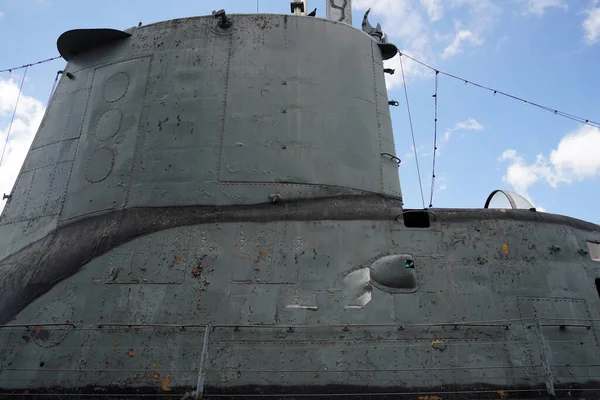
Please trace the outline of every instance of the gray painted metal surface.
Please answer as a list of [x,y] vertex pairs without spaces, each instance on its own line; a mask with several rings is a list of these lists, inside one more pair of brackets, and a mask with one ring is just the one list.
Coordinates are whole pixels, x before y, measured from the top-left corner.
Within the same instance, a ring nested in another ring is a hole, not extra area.
[[175,20],[128,30],[131,37],[72,55],[66,68],[76,79],[61,79],[0,221],[0,389],[2,395],[73,394],[79,397],[108,396],[208,397],[218,395],[326,396],[336,394],[360,397],[497,398],[597,396],[600,372],[599,309],[600,264],[589,252],[600,239],[600,226],[562,216],[522,210],[403,209],[388,106],[380,47],[370,36],[347,25],[316,18],[273,15],[231,15],[232,26],[223,30],[213,16]]

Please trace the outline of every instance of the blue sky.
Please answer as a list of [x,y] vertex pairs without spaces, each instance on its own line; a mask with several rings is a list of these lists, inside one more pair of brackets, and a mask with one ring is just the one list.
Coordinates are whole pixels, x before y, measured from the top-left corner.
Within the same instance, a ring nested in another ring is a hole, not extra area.
[[[355,26],[359,26],[365,9],[372,6],[371,23],[380,22],[392,41],[403,51],[440,69],[479,83],[573,114],[600,121],[600,0],[353,0]],[[491,190],[503,188],[518,191],[547,212],[568,215],[600,224],[600,208],[594,200],[600,196],[600,130],[561,118],[516,101],[503,98],[440,75],[438,99],[438,139],[437,178],[433,206],[481,208]],[[168,19],[210,14],[212,10],[224,8],[231,13],[256,12],[256,2],[251,0],[174,0],[170,2],[142,0],[89,2],[58,0],[0,0],[0,69],[21,65],[57,55],[56,38],[68,29],[91,27],[130,28],[141,20],[144,24]],[[64,66],[64,61],[58,60],[28,69],[19,107],[4,162],[0,168],[0,193],[9,192],[42,116],[56,71]],[[434,76],[431,72],[404,58],[404,65],[427,206],[430,192],[433,139],[433,111]],[[397,57],[388,64],[398,72],[388,79],[389,98],[400,101],[400,107],[391,107],[397,153],[402,160],[400,175],[406,207],[421,208],[421,200],[399,66]],[[0,151],[4,142],[23,70],[0,74]],[[260,12],[289,13],[289,0],[259,0]],[[308,0],[310,9],[318,7],[318,16],[324,17],[325,0]]]

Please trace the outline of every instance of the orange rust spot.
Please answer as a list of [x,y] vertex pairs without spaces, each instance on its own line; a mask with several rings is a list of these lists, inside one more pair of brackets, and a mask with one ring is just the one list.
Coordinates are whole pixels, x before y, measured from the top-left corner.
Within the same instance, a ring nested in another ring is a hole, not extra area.
[[260,251],[259,254],[258,258],[259,260],[263,260],[266,256],[266,252],[264,251]]
[[196,304],[197,309],[200,309],[201,307],[201,302],[200,298],[197,302],[197,306]]
[[35,327],[35,334],[37,337],[42,329],[42,326],[40,325],[39,325]]
[[568,396],[571,396],[572,395],[570,391],[568,391],[567,395],[568,393]]
[[155,372],[153,376],[153,382],[158,382],[160,379],[160,373],[156,372]]
[[418,400],[442,400],[442,398],[438,396],[420,396],[419,395]]
[[152,367],[155,368],[157,367],[157,363],[155,361],[152,363]]
[[174,258],[174,263],[179,264],[181,260],[181,257],[176,255]]
[[192,275],[196,277],[200,276],[201,272],[201,268],[195,267],[192,271]]
[[105,357],[104,362],[105,366],[108,366],[110,363],[108,359],[106,358]]
[[483,375],[484,377],[488,375],[487,374],[486,372],[483,372]]
[[508,244],[504,243],[502,245],[502,252],[506,255],[508,255],[509,251],[509,249]]
[[135,351],[133,348],[129,350],[129,356],[132,357],[135,355]]
[[114,342],[113,346],[116,347],[120,346],[119,345],[119,343],[118,342]]
[[500,397],[503,398],[506,396],[504,391],[499,391],[497,392]]
[[163,378],[162,382],[161,387],[163,391],[170,391],[172,390],[168,387],[170,380],[171,374],[169,373],[168,372],[164,378]]

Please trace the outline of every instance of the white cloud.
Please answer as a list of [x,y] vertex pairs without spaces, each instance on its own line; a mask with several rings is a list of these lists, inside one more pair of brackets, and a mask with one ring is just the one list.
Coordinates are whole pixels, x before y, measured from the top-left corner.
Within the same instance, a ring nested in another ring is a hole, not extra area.
[[[45,108],[42,102],[32,97],[22,94],[20,98],[3,161],[0,167],[0,193],[10,193],[36,132],[43,117]],[[4,147],[10,122],[19,91],[19,85],[11,79],[5,80],[0,77],[0,153]],[[0,202],[0,211],[4,206],[5,202]]]
[[459,29],[456,33],[453,39],[450,43],[444,50],[441,56],[445,59],[454,56],[463,52],[463,46],[466,44],[473,46],[477,46],[483,44],[483,39],[479,35],[472,31],[468,29]]
[[431,21],[436,21],[442,18],[443,14],[443,6],[440,0],[420,0],[421,5],[426,9],[429,17]]
[[507,150],[497,159],[502,162],[509,160],[510,164],[503,179],[516,191],[523,196],[528,197],[528,190],[530,186],[539,181],[544,182],[556,189],[560,184],[567,184],[600,176],[600,129],[587,125],[582,125],[578,128],[561,139],[556,149],[552,151],[548,157],[539,154],[534,163],[529,164],[513,149]]
[[527,12],[530,13],[535,14],[539,16],[543,15],[547,8],[560,8],[566,10],[569,8],[564,0],[527,0]]
[[600,38],[600,6],[599,8],[595,8],[588,11],[587,12],[588,15],[586,19],[583,23],[583,27],[585,32],[585,40],[588,45],[592,45],[596,43]]
[[458,122],[454,127],[447,129],[443,137],[443,142],[447,142],[450,138],[453,133],[457,131],[463,130],[470,131],[480,131],[484,130],[484,126],[476,120],[472,118],[467,119],[469,120]]

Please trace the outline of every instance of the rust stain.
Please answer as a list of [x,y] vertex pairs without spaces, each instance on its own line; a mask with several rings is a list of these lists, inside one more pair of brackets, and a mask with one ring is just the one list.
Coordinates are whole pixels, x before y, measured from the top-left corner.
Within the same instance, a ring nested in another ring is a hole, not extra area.
[[174,258],[174,262],[175,264],[179,264],[181,260],[181,257],[177,255]]
[[432,341],[432,345],[439,344],[443,343],[442,342],[441,340],[437,339],[436,339]]
[[201,275],[201,268],[197,267],[194,267],[192,271],[192,275],[195,277],[197,277]]
[[107,357],[106,359],[105,357],[104,362],[105,366],[108,366],[110,363]]
[[259,253],[258,260],[262,260],[265,259],[266,255],[266,252],[264,251],[260,251]]
[[506,396],[505,392],[503,391],[499,391],[497,392],[500,397],[503,398]]
[[168,387],[170,380],[171,374],[169,373],[168,372],[164,378],[163,378],[162,382],[161,387],[163,391],[170,391],[172,390]]
[[119,345],[119,343],[118,342],[114,342],[113,346],[116,347],[120,346]]
[[157,363],[155,361],[152,363],[152,367],[155,368],[157,367]]
[[35,334],[37,337],[42,329],[42,326],[40,325],[39,325],[35,327]]
[[200,309],[201,307],[201,302],[200,298],[197,302],[197,306],[196,304],[197,309]]
[[419,395],[418,400],[442,400],[442,398],[438,396],[433,396],[434,395],[430,396],[420,396]]
[[509,249],[508,244],[504,243],[502,245],[502,252],[506,255],[508,255],[509,251]]
[[130,357],[134,357],[135,353],[135,351],[132,347],[129,351],[129,355]]
[[155,372],[153,376],[153,382],[158,382],[160,379],[160,373],[156,372]]
[[486,377],[487,375],[487,373],[485,372],[483,372],[483,376]]

